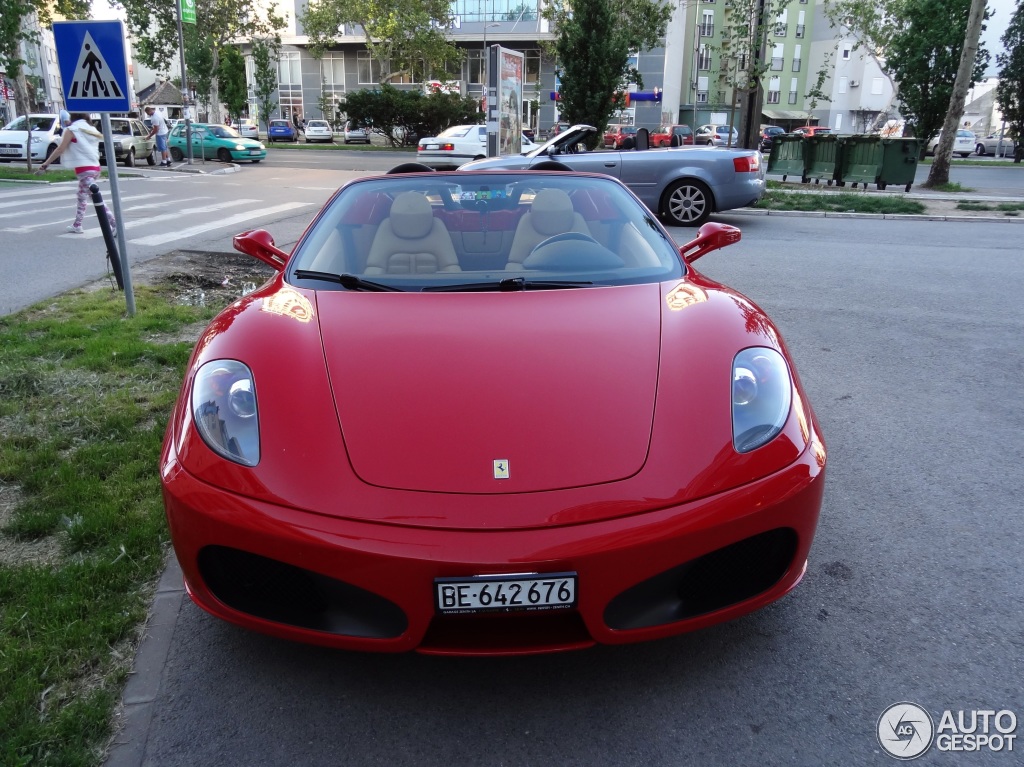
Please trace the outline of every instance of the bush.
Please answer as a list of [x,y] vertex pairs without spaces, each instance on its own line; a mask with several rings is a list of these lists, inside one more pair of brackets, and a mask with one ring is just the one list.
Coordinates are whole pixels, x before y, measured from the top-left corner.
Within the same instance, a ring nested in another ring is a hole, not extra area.
[[425,96],[420,90],[400,90],[389,84],[383,84],[379,90],[363,90],[349,93],[346,100],[346,110],[347,118],[357,124],[366,125],[382,134],[389,143],[396,145],[413,142],[415,136],[435,135],[449,125],[481,122],[483,115],[475,99],[453,94],[437,92]]

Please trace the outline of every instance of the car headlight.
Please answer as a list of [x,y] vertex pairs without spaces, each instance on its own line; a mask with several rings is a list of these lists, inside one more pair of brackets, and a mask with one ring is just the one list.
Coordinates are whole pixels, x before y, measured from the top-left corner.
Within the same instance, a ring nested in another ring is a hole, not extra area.
[[39,136],[32,136],[31,135],[30,140],[32,144],[39,144],[43,142],[43,137]]
[[191,407],[194,421],[202,438],[211,449],[228,460],[248,466],[256,466],[260,458],[259,429],[255,386],[251,370],[243,363],[233,360],[214,360],[203,365],[196,375],[192,390]]
[[235,151],[243,151],[247,148],[243,145],[241,144],[237,144],[233,147]]
[[263,143],[261,141],[259,144],[259,149],[265,149],[265,147]]
[[780,433],[788,417],[792,401],[792,382],[788,365],[780,353],[770,348],[754,347],[743,350],[734,358],[732,373],[732,409],[733,443],[737,452],[746,453],[766,444]]

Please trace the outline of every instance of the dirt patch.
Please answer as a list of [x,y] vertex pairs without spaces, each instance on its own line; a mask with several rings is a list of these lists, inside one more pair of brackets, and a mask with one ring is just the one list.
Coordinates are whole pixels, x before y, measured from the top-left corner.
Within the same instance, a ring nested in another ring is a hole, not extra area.
[[[222,305],[250,291],[264,282],[275,272],[272,268],[250,256],[238,253],[182,250],[176,250],[132,267],[131,277],[133,285],[154,285],[166,282],[173,283],[178,289],[182,303]],[[101,281],[105,286],[110,283]]]

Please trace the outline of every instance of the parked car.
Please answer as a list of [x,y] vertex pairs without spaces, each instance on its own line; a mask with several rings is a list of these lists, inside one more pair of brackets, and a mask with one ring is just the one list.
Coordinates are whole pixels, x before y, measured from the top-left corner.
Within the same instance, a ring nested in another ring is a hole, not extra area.
[[999,155],[1012,155],[1016,146],[1016,142],[1007,134],[1001,130],[984,137],[976,139],[975,151],[981,156],[988,154]]
[[371,144],[369,128],[357,125],[351,122],[346,122],[343,133],[343,140],[345,144],[356,143],[360,143]]
[[[145,159],[151,167],[157,163],[155,138],[148,138],[149,131],[140,120],[130,118],[110,117],[112,137],[116,161],[124,163],[126,167],[133,167],[138,159]],[[105,142],[100,141],[100,154],[101,162],[105,164]]]
[[570,128],[572,124],[565,122],[557,122],[550,127],[547,132],[547,138],[549,139]]
[[634,147],[637,133],[637,127],[632,125],[616,124],[611,124],[604,133],[603,142],[605,148],[610,148],[621,149],[630,141]]
[[[262,229],[235,236],[234,247],[273,267],[271,280],[226,308],[197,339],[166,433],[158,470],[170,534],[190,599],[214,617],[276,637],[348,650],[471,655],[519,655],[654,640],[730,620],[759,609],[794,589],[805,573],[821,507],[828,458],[818,422],[778,329],[756,303],[696,271],[694,260],[741,238],[737,228],[710,222],[682,249],[619,180],[559,171],[395,173],[352,180],[333,196],[290,253]],[[788,612],[815,609],[805,600],[787,603]],[[701,150],[647,152],[692,157]]]
[[664,216],[674,226],[694,226],[704,223],[712,213],[753,205],[763,195],[765,188],[764,170],[761,153],[756,150],[721,151],[707,147],[689,149],[685,152],[668,149],[586,151],[585,147],[598,133],[593,126],[577,125],[522,155],[484,159],[463,165],[459,171],[506,168],[522,169],[553,160],[573,170],[604,174],[619,178],[656,214]]
[[453,169],[469,161],[487,156],[487,142],[486,125],[458,125],[447,128],[435,137],[420,138],[417,145],[417,162],[438,169]]
[[303,131],[306,143],[317,142],[333,143],[333,132],[330,125],[326,120],[316,119],[312,119],[307,121]]
[[236,129],[243,138],[259,139],[259,127],[256,121],[249,119],[243,119],[238,121]]
[[[207,159],[217,159],[225,163],[245,161],[257,163],[266,157],[266,149],[263,143],[252,139],[242,138],[234,128],[219,124],[192,123],[191,128],[192,150],[193,157]],[[174,160],[180,162],[186,157],[187,145],[184,124],[175,127],[169,134],[168,142],[171,155]]]
[[27,160],[26,144],[30,144],[30,150],[33,161],[41,162],[49,157],[60,143],[62,131],[57,114],[33,113],[26,116],[21,116],[8,123],[0,132],[0,161]]
[[673,137],[675,137],[675,146],[694,145],[694,137],[692,129],[689,125],[681,124],[679,125],[665,125],[661,126],[655,131],[650,133],[649,142],[651,147],[668,147],[673,146]]
[[759,148],[762,153],[770,153],[774,137],[781,135],[786,133],[785,129],[779,126],[769,125],[761,129]]
[[268,142],[287,141],[298,142],[298,131],[290,121],[285,119],[272,119],[268,125]]
[[[952,153],[957,154],[962,158],[968,157],[976,148],[976,138],[972,131],[964,129],[957,130],[952,149]],[[926,154],[930,155],[934,155],[941,140],[941,133],[930,141],[926,147]]]
[[807,136],[831,134],[832,130],[829,126],[814,125],[808,125],[799,127],[793,130],[792,133]]
[[737,146],[739,142],[738,131],[728,125],[720,124],[706,124],[698,127],[695,132],[694,141],[695,145],[726,146]]
[[533,128],[525,127],[521,129],[523,133],[531,142],[536,142],[536,133]]

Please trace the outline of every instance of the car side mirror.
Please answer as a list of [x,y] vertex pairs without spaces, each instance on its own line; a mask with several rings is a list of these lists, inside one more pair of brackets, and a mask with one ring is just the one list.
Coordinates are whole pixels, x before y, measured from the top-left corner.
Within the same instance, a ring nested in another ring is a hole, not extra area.
[[279,272],[285,268],[290,255],[279,249],[275,245],[272,235],[262,228],[245,232],[235,236],[232,241],[234,248],[267,264]]
[[680,247],[680,254],[686,263],[692,263],[702,256],[714,250],[722,248],[740,241],[741,237],[741,230],[734,226],[713,222],[709,222],[700,227],[695,239]]

